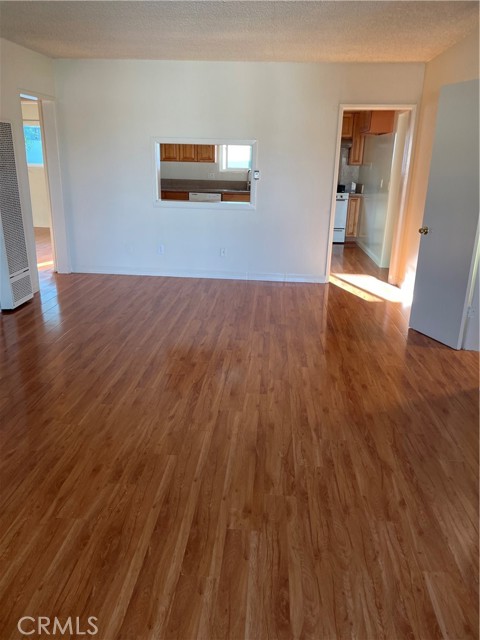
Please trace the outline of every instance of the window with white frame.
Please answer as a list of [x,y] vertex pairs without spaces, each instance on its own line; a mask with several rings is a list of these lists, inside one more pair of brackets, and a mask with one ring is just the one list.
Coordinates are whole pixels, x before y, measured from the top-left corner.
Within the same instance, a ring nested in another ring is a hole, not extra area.
[[252,163],[252,145],[227,144],[219,145],[219,167],[220,171],[243,171],[251,169]]

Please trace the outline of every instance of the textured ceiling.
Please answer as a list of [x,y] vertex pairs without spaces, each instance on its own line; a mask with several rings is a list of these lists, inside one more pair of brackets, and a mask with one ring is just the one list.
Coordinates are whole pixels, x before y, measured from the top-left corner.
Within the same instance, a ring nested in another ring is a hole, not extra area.
[[234,0],[225,2],[197,1],[53,1],[0,1],[0,36],[54,58],[123,58],[187,60],[381,62],[428,61],[478,27],[479,2],[463,1],[338,1],[248,1]]

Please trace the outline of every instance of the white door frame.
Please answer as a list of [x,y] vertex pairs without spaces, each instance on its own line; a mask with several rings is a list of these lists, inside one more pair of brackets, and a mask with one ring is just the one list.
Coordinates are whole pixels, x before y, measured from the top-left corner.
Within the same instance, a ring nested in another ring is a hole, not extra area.
[[19,91],[19,101],[22,96],[36,98],[39,104],[39,114],[42,133],[42,140],[44,156],[45,171],[47,182],[51,213],[51,236],[55,270],[60,273],[71,273],[71,264],[67,236],[61,176],[61,169],[59,153],[55,106],[55,97],[24,89]]
[[345,104],[341,103],[339,107],[334,172],[327,251],[325,270],[328,282],[330,278],[334,222],[336,201],[336,195],[339,173],[339,167],[341,143],[341,136],[343,121],[343,115],[345,111],[382,111],[386,110],[393,111],[410,111],[410,121],[405,143],[405,170],[402,182],[399,213],[394,230],[388,280],[390,284],[401,284],[400,258],[404,232],[404,225],[406,214],[406,207],[411,176],[411,164],[413,143],[416,121],[416,104]]

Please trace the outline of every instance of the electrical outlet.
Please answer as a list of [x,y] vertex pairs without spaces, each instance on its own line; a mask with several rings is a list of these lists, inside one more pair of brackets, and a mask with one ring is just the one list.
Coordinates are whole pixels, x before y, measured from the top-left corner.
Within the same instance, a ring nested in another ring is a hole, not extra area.
[[157,248],[157,254],[160,255],[164,255],[165,251],[165,246],[163,244],[159,244]]
[[209,174],[208,172],[208,179],[215,179],[215,174],[214,172],[210,172]]
[[225,257],[226,255],[226,248],[220,248],[220,255],[221,257]]

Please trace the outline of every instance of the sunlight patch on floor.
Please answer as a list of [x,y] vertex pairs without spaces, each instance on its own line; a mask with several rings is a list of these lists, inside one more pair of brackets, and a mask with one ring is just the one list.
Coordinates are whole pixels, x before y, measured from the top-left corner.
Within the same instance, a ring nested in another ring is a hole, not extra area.
[[40,268],[49,266],[53,266],[53,260],[50,261],[40,262],[37,263],[37,268]]
[[397,287],[384,282],[373,276],[361,274],[352,274],[338,273],[330,275],[330,282],[359,297],[368,301],[375,302],[386,301],[405,304],[410,304],[411,299],[408,293]]
[[381,302],[382,299],[352,285],[345,281],[339,278],[344,274],[330,274],[329,282],[350,293],[367,301],[374,302]]

